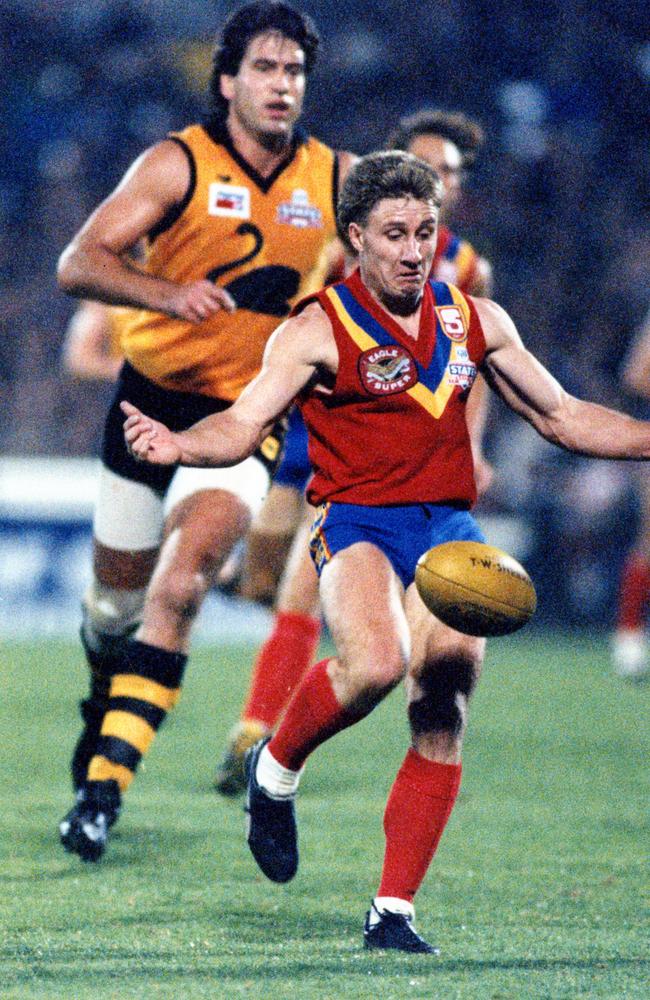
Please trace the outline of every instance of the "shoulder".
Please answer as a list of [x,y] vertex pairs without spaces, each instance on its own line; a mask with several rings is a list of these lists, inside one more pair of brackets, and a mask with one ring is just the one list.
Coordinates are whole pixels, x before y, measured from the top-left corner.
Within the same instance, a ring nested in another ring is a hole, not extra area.
[[312,135],[305,136],[305,147],[314,151],[326,152],[329,156],[334,158],[337,162],[340,175],[344,177],[352,166],[360,159],[359,155],[346,150],[335,149]]
[[297,316],[287,321],[292,324],[291,335],[295,355],[303,364],[324,370],[335,372],[338,366],[338,350],[331,322],[323,307],[317,299],[306,305],[303,311]]
[[297,333],[313,332],[317,333],[326,330],[331,331],[331,323],[323,306],[317,297],[307,301],[305,305],[301,310],[286,321],[286,325],[290,326],[291,330]]
[[299,355],[304,360],[308,360],[312,363],[317,363],[323,360],[324,352],[327,353],[327,348],[334,340],[331,321],[317,298],[308,302],[299,313],[289,318],[277,328],[273,336],[278,344],[293,355]]
[[359,158],[359,156],[351,152],[343,150],[339,150],[332,147],[310,134],[305,134],[302,140],[303,146],[309,154],[324,154],[336,160],[339,168],[339,172],[347,172],[350,168]]
[[277,327],[267,343],[265,351],[265,366],[284,371],[295,366],[304,368],[336,370],[338,361],[338,352],[330,321],[318,301],[308,304],[299,315],[290,317]]
[[181,135],[171,134],[144,151],[136,162],[145,165],[149,170],[162,172],[177,169],[188,169],[189,149],[186,138]]
[[497,303],[491,299],[473,296],[468,296],[476,311],[482,327],[487,347],[492,350],[509,342],[518,341],[519,337],[514,323],[508,313]]
[[185,196],[192,173],[192,161],[182,143],[169,136],[146,149],[134,162],[126,173],[123,184],[151,189],[168,200],[180,200]]
[[174,136],[169,136],[149,147],[136,159],[129,170],[127,176],[142,176],[158,178],[164,183],[169,173],[173,175],[182,174],[186,177],[189,173],[190,165],[187,148],[182,140]]

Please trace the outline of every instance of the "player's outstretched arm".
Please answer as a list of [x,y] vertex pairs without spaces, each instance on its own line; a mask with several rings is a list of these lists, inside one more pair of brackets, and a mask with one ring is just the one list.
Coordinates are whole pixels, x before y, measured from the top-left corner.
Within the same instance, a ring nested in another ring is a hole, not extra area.
[[183,198],[190,182],[189,165],[184,152],[176,142],[164,141],[144,152],[129,169],[116,189],[92,214],[60,256],[57,272],[59,285],[66,293],[79,297],[96,299],[102,302],[150,309],[193,322],[200,322],[221,309],[233,311],[236,305],[229,293],[206,279],[182,284],[157,278],[140,270],[128,254]]
[[531,423],[543,437],[566,450],[594,457],[621,459],[650,459],[650,422],[636,420],[620,412],[571,396],[524,346],[510,317],[495,303],[486,299],[477,299],[475,303],[486,337],[487,351],[483,370],[491,385],[511,408]]
[[335,372],[338,360],[330,323],[320,306],[314,304],[307,307],[299,316],[289,319],[279,327],[268,342],[261,372],[229,409],[205,418],[183,432],[175,432],[144,414],[126,400],[120,405],[126,417],[124,428],[125,439],[130,452],[139,460],[162,465],[215,466],[222,467],[236,464],[252,453],[298,394],[320,369]]

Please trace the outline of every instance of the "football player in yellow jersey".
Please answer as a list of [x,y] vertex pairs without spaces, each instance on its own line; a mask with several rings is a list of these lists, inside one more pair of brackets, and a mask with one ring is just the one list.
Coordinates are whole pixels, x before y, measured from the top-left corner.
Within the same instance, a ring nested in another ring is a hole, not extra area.
[[[312,661],[322,632],[317,578],[307,546],[315,513],[304,498],[304,489],[310,474],[304,426],[291,415],[283,460],[263,506],[248,535],[242,590],[246,596],[267,601],[274,597],[274,626],[256,658],[248,692],[238,722],[233,726],[215,777],[215,789],[225,795],[236,795],[244,790],[244,754],[254,742],[274,729],[298,681]],[[485,136],[478,123],[460,113],[434,109],[426,109],[400,120],[388,141],[388,146],[413,153],[431,165],[443,182],[438,241],[430,275],[436,280],[450,282],[471,295],[490,296],[492,291],[491,265],[466,241],[457,237],[446,224],[461,194],[463,180],[475,161]],[[469,398],[466,415],[471,431],[477,487],[480,495],[489,488],[493,470],[482,454],[482,441],[488,403],[487,388],[480,375]]]
[[[191,126],[144,151],[112,194],[94,212],[59,258],[59,286],[72,295],[133,307],[131,320],[120,333],[125,360],[106,425],[94,533],[94,579],[85,598],[81,636],[91,672],[90,694],[81,704],[84,727],[71,763],[77,802],[59,826],[63,847],[89,861],[98,861],[138,764],[167,713],[178,699],[193,623],[205,595],[263,499],[281,443],[273,433],[247,461],[225,470],[155,470],[133,460],[124,447],[118,401],[128,397],[179,429],[228,406],[258,372],[267,338],[301,294],[334,234],[337,187],[354,157],[337,153],[298,129],[306,82],[315,60],[319,40],[311,20],[288,4],[260,0],[240,8],[226,22],[216,47],[210,86],[214,112],[205,124]],[[146,245],[144,263],[135,264],[128,254],[143,239]]]

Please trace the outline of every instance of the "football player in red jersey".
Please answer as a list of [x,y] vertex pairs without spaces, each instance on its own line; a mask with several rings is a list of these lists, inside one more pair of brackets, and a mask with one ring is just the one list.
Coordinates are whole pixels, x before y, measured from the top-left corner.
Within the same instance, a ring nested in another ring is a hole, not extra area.
[[[243,761],[247,748],[275,727],[299,679],[311,663],[320,638],[321,622],[317,579],[308,550],[308,539],[314,512],[303,496],[311,471],[307,450],[307,436],[300,415],[291,413],[284,454],[265,502],[249,532],[243,568],[242,596],[267,601],[275,595],[273,628],[257,654],[241,716],[229,734],[226,750],[218,766],[214,787],[225,796],[242,793],[245,785]],[[485,136],[479,124],[461,113],[428,109],[400,120],[389,138],[388,146],[413,153],[432,166],[443,182],[437,245],[431,269],[431,277],[454,285],[466,293],[483,296],[492,294],[492,270],[488,261],[446,225],[460,197],[463,181],[474,165]],[[467,415],[472,441],[477,487],[482,495],[489,487],[494,471],[483,455],[482,444],[489,393],[480,377],[471,395]]]
[[431,954],[436,950],[415,932],[413,903],[455,803],[461,776],[461,751],[469,700],[480,672],[486,641],[448,628],[427,611],[413,582],[418,554],[446,540],[484,538],[470,511],[476,495],[465,407],[476,371],[480,369],[503,401],[547,440],[569,451],[602,458],[650,460],[650,424],[570,395],[524,346],[510,317],[492,300],[468,297],[445,283],[428,280],[435,247],[441,181],[428,166],[407,153],[393,151],[364,156],[349,173],[339,199],[338,228],[358,254],[359,268],[347,279],[302,301],[269,341],[262,371],[229,410],[208,417],[185,432],[175,433],[124,401],[124,436],[135,458],[158,465],[228,465],[251,453],[270,425],[297,397],[310,434],[314,472],[308,493],[318,510],[311,548],[319,574],[322,605],[337,653],[312,667],[301,681],[274,736],[260,741],[246,756],[248,844],[260,868],[272,881],[287,882],[298,869],[298,840],[294,801],[306,759],[319,745],[367,715],[405,677],[411,744],[391,789],[384,814],[385,856],[379,887],[365,921],[365,946]]

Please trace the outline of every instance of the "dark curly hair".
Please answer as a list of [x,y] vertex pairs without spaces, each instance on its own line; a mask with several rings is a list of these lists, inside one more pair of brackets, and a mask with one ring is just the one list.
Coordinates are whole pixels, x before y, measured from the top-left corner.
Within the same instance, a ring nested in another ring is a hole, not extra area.
[[401,198],[409,195],[420,201],[432,201],[437,208],[441,205],[442,186],[439,176],[431,167],[411,154],[401,151],[393,150],[375,152],[362,157],[354,165],[347,176],[340,193],[337,210],[337,230],[340,238],[348,248],[352,250],[348,235],[348,226],[352,222],[364,227],[374,206],[383,199]]
[[224,74],[234,76],[238,71],[248,45],[255,36],[268,31],[275,31],[297,43],[305,52],[305,71],[308,75],[314,66],[320,39],[312,19],[289,4],[278,0],[256,0],[238,9],[226,20],[215,47],[209,86],[211,113],[214,117],[224,119],[227,113],[228,103],[220,92],[220,76]]
[[415,138],[422,135],[439,135],[453,143],[461,153],[463,169],[467,170],[473,167],[479,151],[484,142],[484,131],[478,123],[461,113],[432,109],[424,109],[410,116],[402,118],[388,138],[387,145],[390,149],[406,150]]

